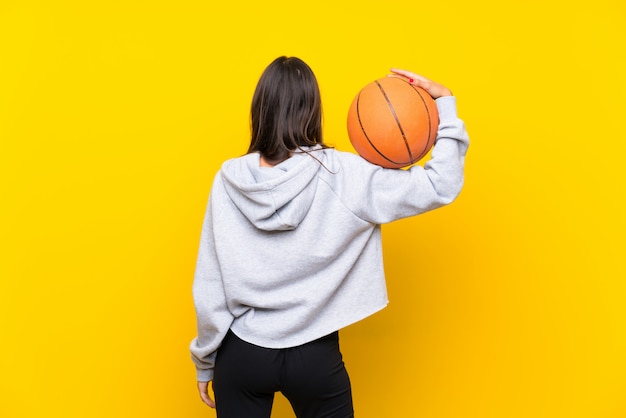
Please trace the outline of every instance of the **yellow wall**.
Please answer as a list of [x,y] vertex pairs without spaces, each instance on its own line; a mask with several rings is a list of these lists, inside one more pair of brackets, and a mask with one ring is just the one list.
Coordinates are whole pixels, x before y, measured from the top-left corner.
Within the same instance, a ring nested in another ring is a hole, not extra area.
[[[200,226],[212,176],[223,159],[245,153],[248,139],[248,109],[254,86],[263,68],[277,55],[296,55],[307,61],[318,75],[324,102],[326,139],[340,149],[351,150],[345,128],[346,111],[357,90],[394,66],[414,70],[448,85],[456,94],[473,142],[468,155],[466,186],[459,200],[445,209],[384,227],[385,254],[391,303],[386,310],[342,332],[343,352],[352,377],[357,417],[508,418],[614,418],[626,416],[626,298],[624,172],[626,130],[624,126],[626,5],[618,0],[497,2],[451,0],[443,2],[299,1],[70,1],[3,0],[0,5],[0,230],[2,241],[0,273],[0,417],[192,417],[215,416],[198,399],[187,345],[196,332],[190,292]],[[294,416],[280,398],[272,415],[277,418]]]

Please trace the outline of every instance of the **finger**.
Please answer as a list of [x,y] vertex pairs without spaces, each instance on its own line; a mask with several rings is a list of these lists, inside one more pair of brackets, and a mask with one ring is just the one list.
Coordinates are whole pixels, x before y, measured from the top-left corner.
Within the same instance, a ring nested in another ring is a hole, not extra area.
[[430,80],[423,76],[410,71],[393,68],[391,68],[390,71],[395,74],[410,79],[414,79],[419,80],[425,82]]
[[412,72],[405,70],[395,68],[391,68],[390,71],[395,74],[408,78],[414,78],[418,75]]
[[401,78],[413,85],[421,87],[427,85],[432,82],[427,78],[409,71],[396,69],[390,69],[394,73],[389,75],[389,77]]
[[393,68],[389,70],[393,73],[387,76],[391,77],[395,77],[403,79],[407,81],[412,85],[423,89],[435,99],[444,96],[452,95],[452,92],[447,88],[442,85],[431,80],[423,76],[404,70]]
[[215,403],[213,399],[206,393],[202,393],[201,396],[202,401],[207,405],[212,408],[215,408]]
[[412,85],[426,89],[430,84],[430,81],[418,75],[413,75],[412,77],[408,77],[404,75],[395,74],[391,74],[386,77],[400,79],[407,82]]
[[215,408],[215,403],[214,401],[209,394],[208,390],[209,382],[198,382],[198,388],[201,399],[205,404],[212,408]]

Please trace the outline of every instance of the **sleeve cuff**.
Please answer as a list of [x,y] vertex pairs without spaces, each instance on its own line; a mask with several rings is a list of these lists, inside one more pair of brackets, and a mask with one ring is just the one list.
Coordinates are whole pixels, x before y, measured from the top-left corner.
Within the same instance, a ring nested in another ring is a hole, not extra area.
[[204,370],[202,369],[196,369],[197,371],[197,381],[200,382],[208,382],[214,379],[213,378],[214,373],[213,369]]
[[437,107],[440,121],[446,121],[452,119],[457,119],[456,96],[444,96],[435,100]]

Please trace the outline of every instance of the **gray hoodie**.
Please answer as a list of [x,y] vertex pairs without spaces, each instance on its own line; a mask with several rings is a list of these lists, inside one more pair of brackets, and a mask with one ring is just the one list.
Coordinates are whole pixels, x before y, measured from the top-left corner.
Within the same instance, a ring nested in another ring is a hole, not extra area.
[[454,97],[437,98],[440,121],[437,139],[429,161],[422,167],[417,165],[406,170],[386,169],[373,165],[356,155],[330,149],[310,148],[273,167],[260,167],[258,152],[226,161],[215,177],[203,226],[193,288],[199,335],[191,343],[192,358],[196,366],[198,381],[212,381],[215,355],[228,329],[249,343],[268,348],[287,348],[307,343],[360,320],[385,307],[388,302],[383,268],[380,224],[419,214],[452,202],[460,192],[463,182],[464,157],[468,147],[468,138],[463,122],[456,117],[456,101]]

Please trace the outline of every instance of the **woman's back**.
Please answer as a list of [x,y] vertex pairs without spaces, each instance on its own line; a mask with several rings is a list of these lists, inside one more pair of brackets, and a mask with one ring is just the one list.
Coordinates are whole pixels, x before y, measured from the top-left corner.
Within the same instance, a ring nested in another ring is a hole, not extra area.
[[[449,146],[440,143],[439,152],[424,168],[416,166],[408,170],[390,170],[373,165],[353,154],[320,147],[310,147],[294,153],[285,161],[272,167],[263,167],[259,153],[253,153],[225,162],[216,177],[210,200],[210,234],[205,246],[211,246],[215,256],[211,263],[198,263],[197,275],[203,275],[214,265],[214,275],[221,278],[225,303],[234,319],[230,327],[244,340],[263,347],[280,348],[302,344],[358,321],[383,308],[387,302],[379,224],[421,213],[451,202],[460,191],[463,180],[461,163],[466,144],[451,139]],[[463,130],[460,121],[452,118],[450,130]],[[440,106],[446,114],[446,101],[440,101]]]

